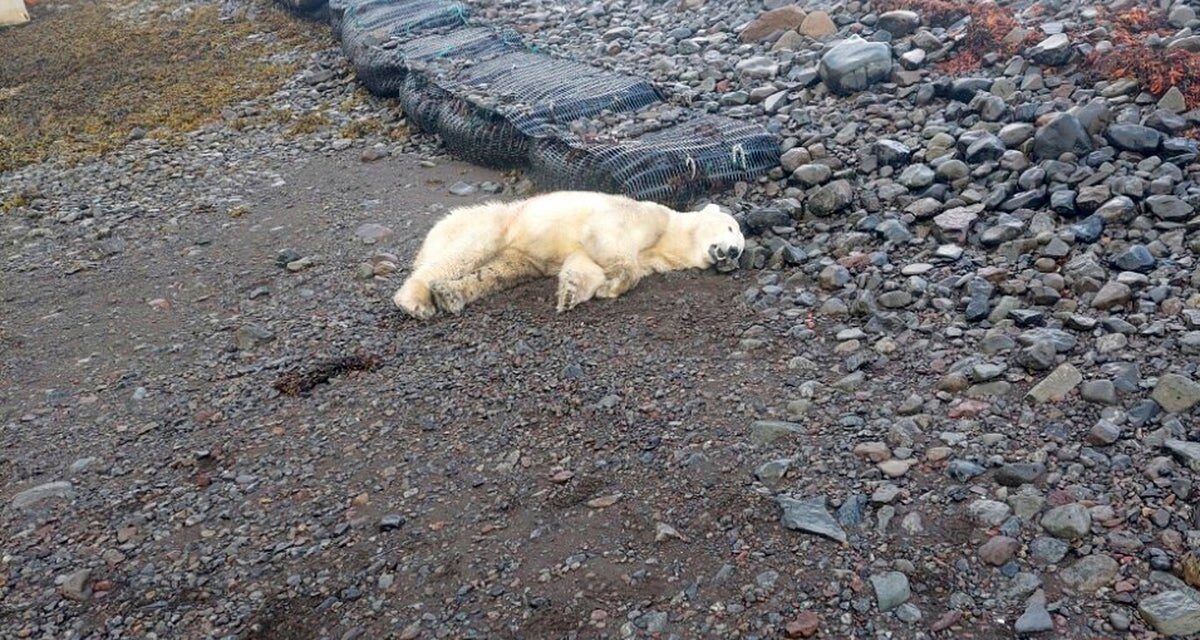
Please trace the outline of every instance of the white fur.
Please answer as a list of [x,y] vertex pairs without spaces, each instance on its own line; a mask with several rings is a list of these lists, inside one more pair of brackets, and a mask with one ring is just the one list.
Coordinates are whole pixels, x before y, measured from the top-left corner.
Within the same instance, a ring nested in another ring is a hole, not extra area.
[[454,210],[431,229],[416,258],[411,275],[393,297],[396,305],[415,318],[430,318],[439,310],[457,315],[468,302],[537,277],[559,277],[557,308],[560,313],[594,297],[614,298],[629,290],[648,274],[692,268],[706,268],[721,259],[734,259],[744,249],[744,239],[735,220],[712,204],[697,212],[680,212],[658,204],[595,192],[555,192],[512,203],[491,203]]

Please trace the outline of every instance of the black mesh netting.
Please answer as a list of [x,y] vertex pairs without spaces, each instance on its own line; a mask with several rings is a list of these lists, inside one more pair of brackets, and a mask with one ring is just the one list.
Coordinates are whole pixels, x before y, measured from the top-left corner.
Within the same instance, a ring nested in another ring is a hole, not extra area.
[[464,69],[445,87],[483,108],[502,114],[527,136],[540,137],[553,134],[570,122],[595,115],[603,111],[618,112],[632,111],[662,100],[662,95],[653,85],[643,79],[614,73],[576,61],[522,51],[517,51],[489,59]]
[[482,60],[522,46],[520,35],[510,30],[501,30],[486,26],[453,29],[409,40],[402,38],[394,38],[379,44],[366,44],[351,57],[358,79],[374,94],[387,97],[398,97],[409,68],[420,63],[443,59],[460,60]]
[[369,0],[348,5],[343,12],[334,34],[341,39],[344,50],[353,62],[357,52],[370,45],[381,43],[393,38],[411,39],[430,29],[466,24],[471,10],[464,4],[445,0]]
[[[649,82],[575,61],[527,51],[517,33],[469,23],[468,6],[453,0],[327,0],[329,21],[362,82],[376,95],[398,97],[411,124],[428,133],[438,133],[450,153],[477,163],[498,168],[529,166],[534,179],[545,189],[587,189],[619,193],[680,207],[706,195],[752,179],[779,165],[779,139],[758,125],[680,109],[680,116],[660,120],[671,124],[639,135],[635,130],[656,117],[636,112],[650,105],[662,106],[663,94]],[[295,9],[321,5],[323,0],[280,0]]]
[[587,189],[625,194],[638,199],[655,201],[671,206],[682,207],[701,197],[730,188],[735,182],[751,180],[778,165],[780,150],[778,138],[754,124],[716,116],[703,116],[625,140],[587,142],[576,138],[548,138],[538,141],[532,148],[530,174],[538,185],[547,189]]
[[[449,150],[457,156],[490,167],[507,168],[527,165],[531,140],[566,132],[568,123],[604,112],[626,112],[660,101],[662,96],[652,85],[638,78],[611,73],[582,63],[521,51],[513,51],[467,65],[458,64],[432,65],[411,70],[409,76],[423,76],[425,81],[405,82],[403,91],[415,90],[420,96],[403,96],[405,104],[430,112],[429,100],[440,100],[436,130]],[[429,131],[430,117],[419,115],[420,127]],[[429,84],[443,89],[440,95],[430,91]]]

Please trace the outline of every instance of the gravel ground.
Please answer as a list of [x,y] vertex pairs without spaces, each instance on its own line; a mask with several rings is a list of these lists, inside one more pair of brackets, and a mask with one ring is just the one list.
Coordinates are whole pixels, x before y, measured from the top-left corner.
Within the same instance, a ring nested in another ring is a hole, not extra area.
[[[656,276],[626,296],[554,315],[549,281],[474,304],[463,316],[418,324],[388,304],[425,230],[449,207],[527,192],[521,176],[496,174],[444,158],[433,140],[409,136],[397,107],[362,94],[336,47],[318,41],[284,56],[302,70],[275,93],[224,108],[221,118],[173,143],[137,136],[109,155],[71,166],[48,160],[0,175],[3,313],[0,318],[0,638],[777,638],[1186,637],[1200,631],[1200,514],[1195,483],[1200,469],[1200,284],[1195,149],[1177,135],[1200,117],[1128,84],[1083,81],[1090,8],[1123,8],[1067,2],[1011,6],[1024,24],[1064,22],[1073,57],[1057,67],[1011,61],[1064,55],[1015,48],[955,83],[929,62],[844,98],[807,71],[847,32],[891,42],[889,56],[941,51],[959,32],[855,2],[830,7],[832,32],[810,39],[794,12],[773,36],[738,44],[746,23],[780,4],[580,5],[533,1],[503,6],[544,44],[692,87],[717,111],[759,119],[785,136],[784,168],[722,200],[758,235],[741,271]],[[1160,9],[1176,23],[1158,46],[1184,41],[1198,23],[1178,4]],[[265,8],[226,3],[222,16],[254,22]],[[881,20],[911,34],[891,39],[874,35]]]

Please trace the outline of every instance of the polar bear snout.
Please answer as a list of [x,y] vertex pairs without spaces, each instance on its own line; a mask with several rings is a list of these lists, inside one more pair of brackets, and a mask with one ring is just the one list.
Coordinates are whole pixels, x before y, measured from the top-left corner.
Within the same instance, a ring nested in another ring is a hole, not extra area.
[[742,249],[738,246],[733,244],[729,245],[725,245],[719,243],[708,246],[708,255],[713,266],[722,271],[729,271],[737,267],[737,261],[740,256]]

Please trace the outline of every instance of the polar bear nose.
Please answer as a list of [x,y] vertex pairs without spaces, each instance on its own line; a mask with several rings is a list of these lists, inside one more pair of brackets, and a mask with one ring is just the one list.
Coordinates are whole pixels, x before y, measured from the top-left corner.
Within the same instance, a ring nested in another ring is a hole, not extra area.
[[741,250],[740,248],[736,246],[729,247],[728,254],[727,254],[729,259],[732,260],[736,259],[740,256]]

